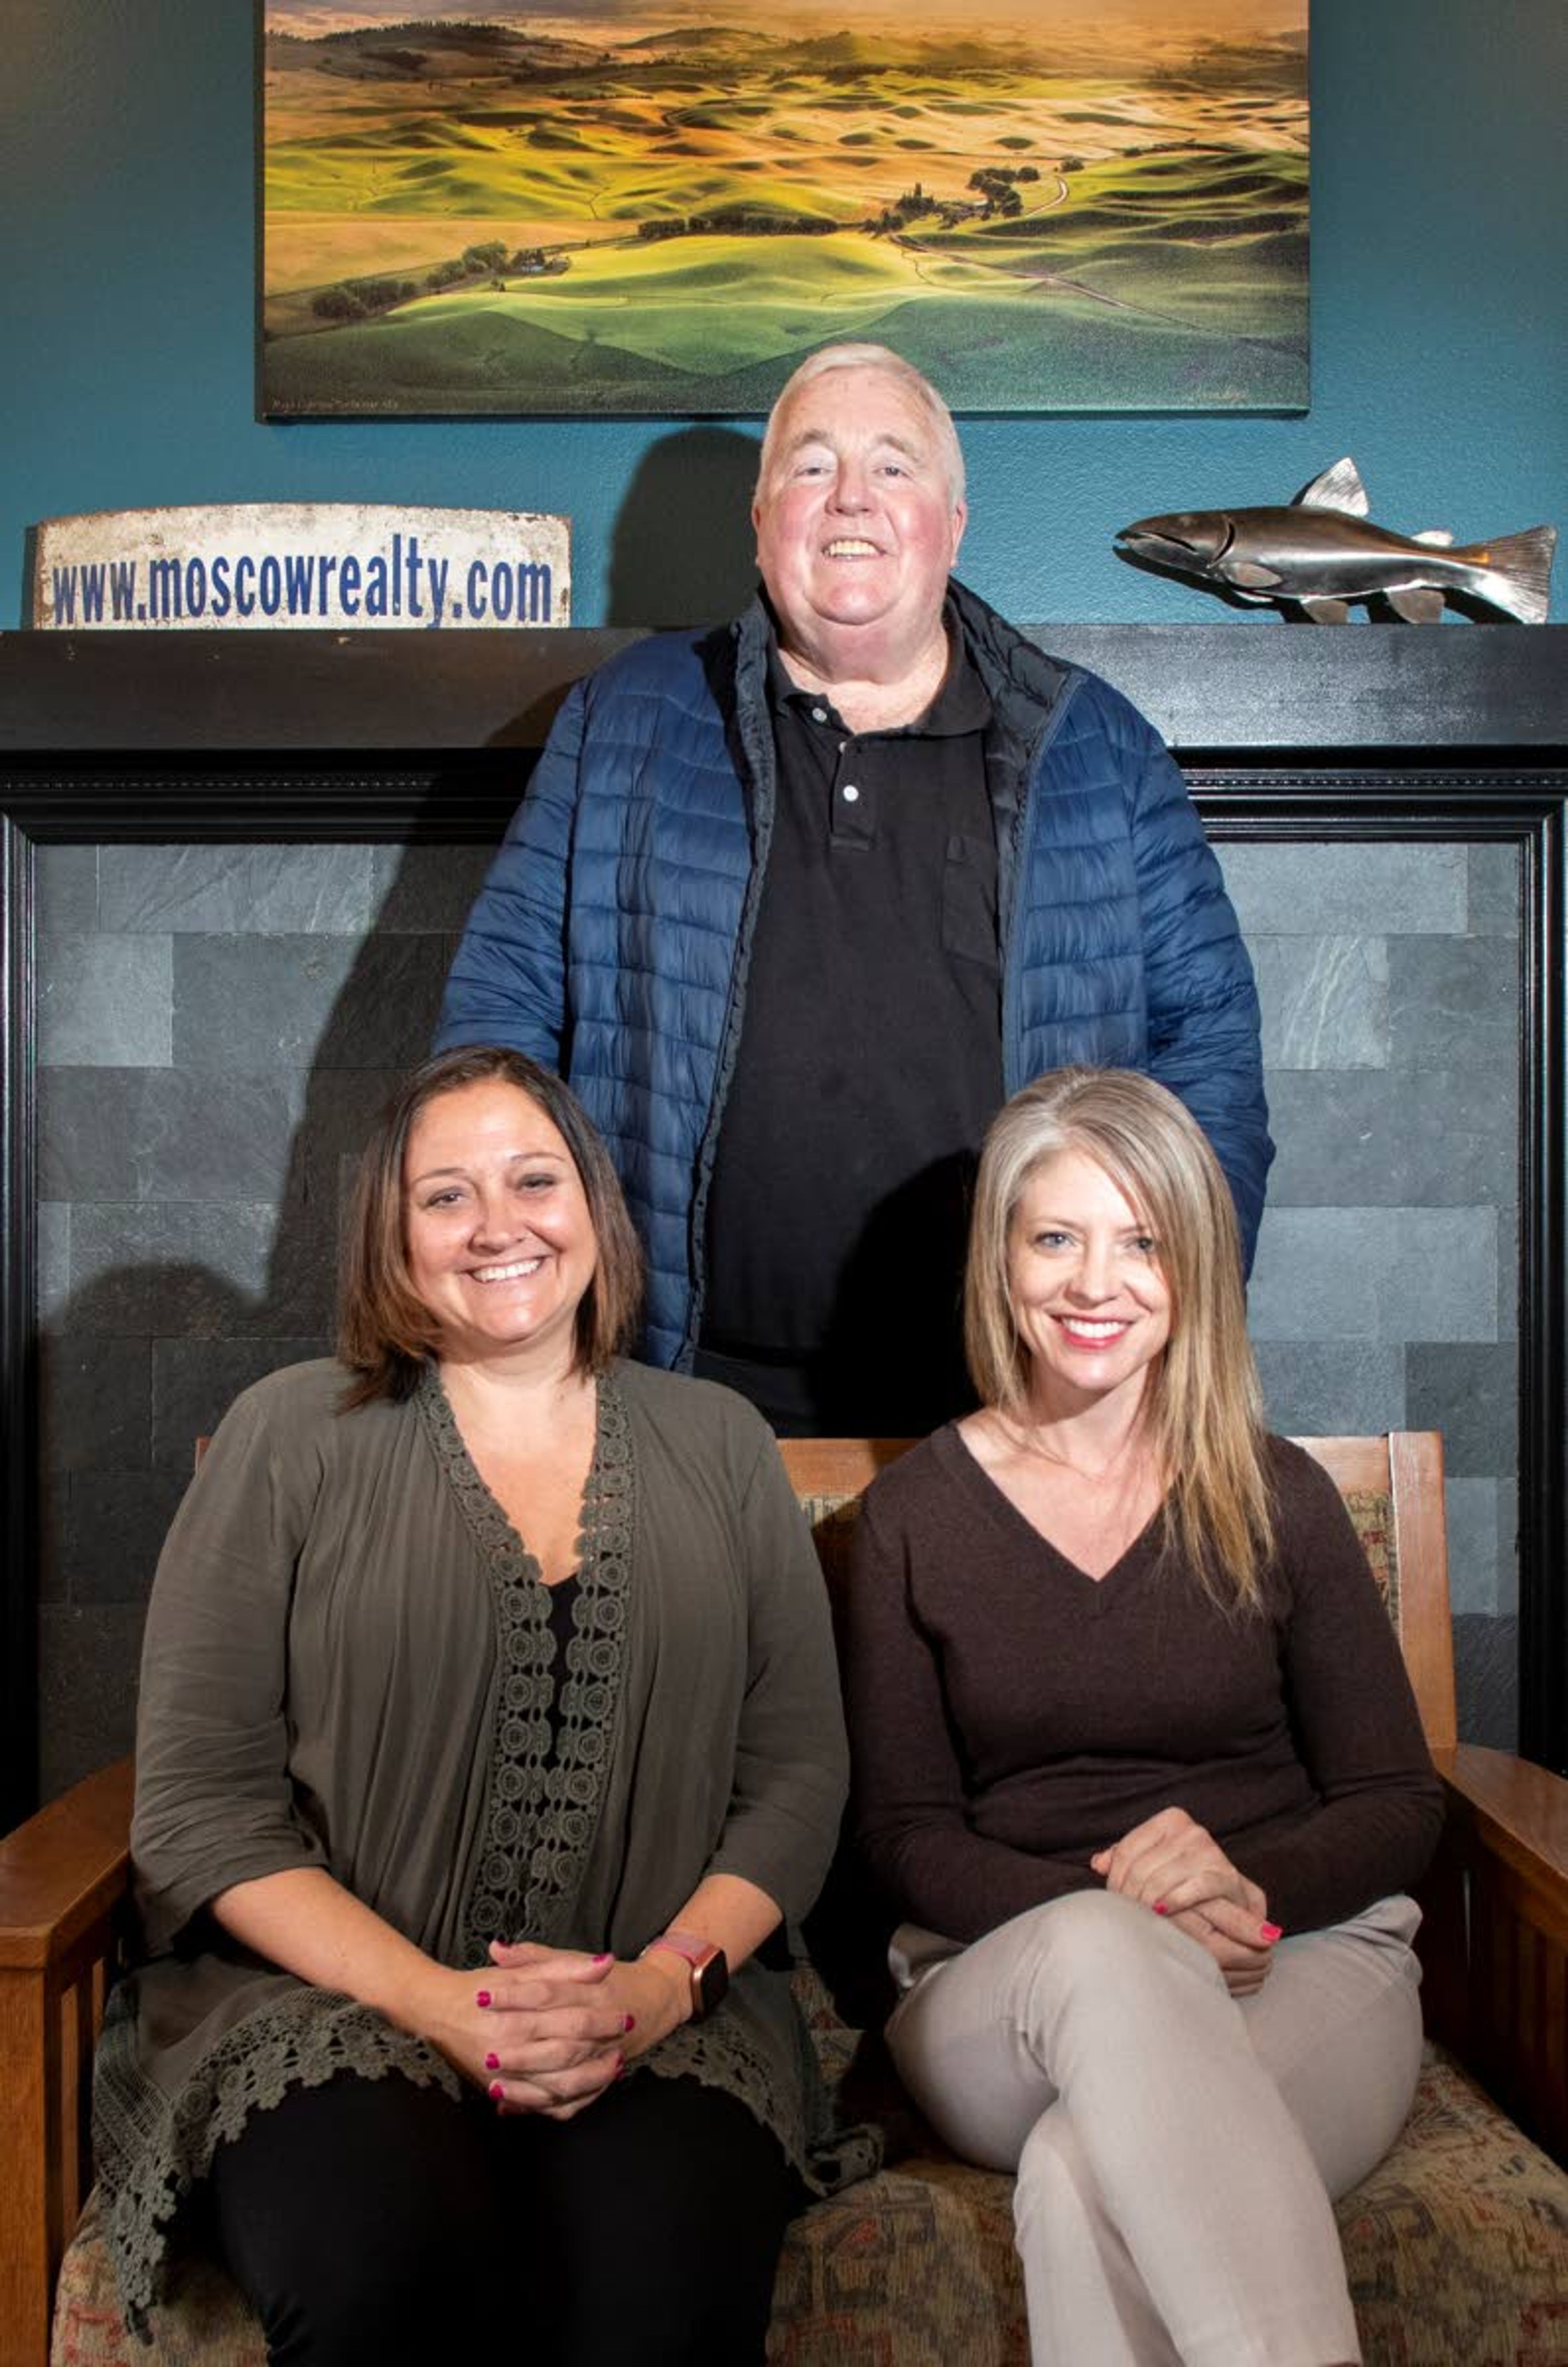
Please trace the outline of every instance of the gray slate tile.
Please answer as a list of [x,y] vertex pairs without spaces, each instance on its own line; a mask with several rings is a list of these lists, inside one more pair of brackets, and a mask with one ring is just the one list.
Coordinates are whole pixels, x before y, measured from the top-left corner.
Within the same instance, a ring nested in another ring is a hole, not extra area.
[[39,1788],[42,1800],[53,1799],[75,1782],[132,1749],[141,1640],[145,1614],[141,1603],[89,1606],[43,1605],[39,1620]]
[[400,1068],[333,1069],[317,1068],[308,1074],[304,1108],[295,1142],[295,1180],[311,1199],[336,1196],[341,1161],[346,1158],[355,1163],[406,1071]]
[[1402,932],[1458,934],[1465,928],[1468,869],[1464,846],[1404,841],[1325,841],[1294,844],[1221,844],[1215,850],[1245,935],[1337,934],[1369,937]]
[[42,1467],[51,1472],[144,1471],[149,1465],[152,1418],[151,1343],[144,1338],[73,1334],[45,1337],[39,1358],[38,1410]]
[[1471,934],[1517,936],[1519,931],[1522,890],[1522,865],[1518,846],[1506,844],[1475,844],[1468,848],[1468,882],[1467,925]]
[[73,1223],[70,1299],[62,1320],[70,1331],[159,1336],[299,1338],[319,1336],[331,1326],[333,1277],[333,1247],[313,1222],[309,1230],[284,1223],[267,1205],[169,1204],[132,1206],[109,1205],[77,1207]]
[[1248,1298],[1249,1327],[1254,1340],[1351,1339],[1373,1342],[1489,1339],[1496,1333],[1496,1218],[1490,1209],[1269,1207],[1265,1212]]
[[1304,935],[1253,937],[1249,943],[1261,1002],[1263,1059],[1269,1069],[1302,1070],[1386,1068],[1389,1058],[1389,951],[1383,938]]
[[1503,1614],[1517,1618],[1519,1605],[1519,1487],[1517,1478],[1504,1478],[1499,1481],[1497,1501],[1497,1609]]
[[174,941],[175,1056],[180,1067],[259,1072],[280,1067],[399,1070],[423,1058],[429,1048],[447,964],[446,941],[436,937],[401,936],[356,940],[340,937],[287,935],[253,938],[191,936]]
[[96,933],[98,927],[98,849],[90,845],[41,844],[35,848],[33,868],[34,908],[39,938],[47,958],[47,940],[59,934]]
[[37,1501],[39,1598],[39,1603],[62,1603],[68,1598],[65,1568],[65,1545],[71,1478],[65,1472],[43,1470],[39,1476]]
[[1453,1613],[1498,1614],[1504,1607],[1499,1599],[1498,1542],[1499,1531],[1499,1482],[1484,1478],[1450,1478],[1445,1480],[1450,1607]]
[[40,1064],[105,1067],[167,1066],[173,1056],[173,964],[169,938],[67,934],[51,938],[38,983],[39,1058]]
[[1266,1082],[1277,1155],[1268,1184],[1269,1206],[1512,1206],[1517,1187],[1517,1080],[1511,1064],[1487,1070],[1269,1071]]
[[1517,1626],[1515,1618],[1481,1614],[1459,1614],[1453,1623],[1459,1739],[1510,1752],[1517,1750]]
[[52,1328],[59,1322],[68,1305],[70,1293],[69,1270],[71,1212],[69,1206],[39,1200],[36,1212],[37,1241],[37,1274],[36,1278],[38,1318],[40,1327]]
[[109,845],[100,851],[101,925],[128,933],[358,934],[372,924],[374,850],[366,844],[293,844]]
[[137,1161],[133,1144],[149,1076],[174,1077],[173,1070],[88,1067],[39,1070],[37,1080],[38,1144],[38,1190],[41,1200],[126,1199],[137,1196]]
[[1269,1428],[1287,1435],[1314,1436],[1364,1433],[1405,1426],[1404,1356],[1396,1345],[1379,1346],[1353,1341],[1258,1341],[1256,1353]]
[[373,850],[373,892],[377,904],[375,926],[378,933],[454,934],[461,931],[495,853],[490,845],[381,846]]
[[210,1070],[73,1069],[44,1071],[39,1080],[39,1189],[53,1197],[84,1200],[283,1200],[289,1188],[297,1126],[306,1097],[302,1071],[287,1069],[258,1076]]
[[1520,1264],[1520,1227],[1517,1208],[1500,1206],[1498,1219],[1498,1287],[1497,1336],[1501,1341],[1517,1342],[1519,1336],[1519,1315],[1522,1294],[1522,1277]]
[[1450,1477],[1507,1477],[1517,1469],[1517,1351],[1511,1343],[1417,1342],[1406,1347],[1406,1395],[1410,1427],[1442,1431],[1445,1444],[1445,1467]]
[[1400,1068],[1418,1070],[1470,1068],[1506,1074],[1517,1070],[1522,1008],[1519,969],[1513,947],[1491,938],[1418,938],[1396,940],[1389,947],[1389,1015],[1392,1060]]
[[71,1475],[66,1513],[63,1562],[69,1599],[73,1604],[145,1603],[166,1535],[188,1481],[188,1476],[145,1470],[139,1473],[77,1473]]
[[196,1439],[210,1435],[241,1392],[271,1371],[328,1353],[330,1342],[324,1335],[316,1339],[159,1340],[152,1349],[152,1459],[157,1469],[183,1478],[192,1471]]

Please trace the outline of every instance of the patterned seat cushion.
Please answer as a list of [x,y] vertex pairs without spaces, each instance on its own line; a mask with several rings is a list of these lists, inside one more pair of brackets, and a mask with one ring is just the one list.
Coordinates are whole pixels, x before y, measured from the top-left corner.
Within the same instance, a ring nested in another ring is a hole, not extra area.
[[[1568,2354],[1568,2177],[1513,2126],[1450,2060],[1430,2049],[1411,2120],[1382,2167],[1339,2206],[1338,2217],[1368,2367],[1564,2367]],[[813,2206],[793,2224],[780,2267],[767,2356],[779,2367],[1028,2367],[1021,2287],[1012,2240],[1010,2179],[956,2163],[928,2138],[870,2180]],[[146,2350],[126,2333],[94,2206],[90,2205],[62,2271],[51,2367],[265,2367],[260,2329],[219,2271],[202,2268],[187,2277],[177,2305],[158,2314],[156,2348]],[[918,2143],[919,2124],[903,2106],[897,2134]]]
[[[1568,2175],[1523,2135],[1444,2051],[1428,2045],[1411,2116],[1397,2144],[1375,2172],[1341,2203],[1337,2213],[1367,2367],[1568,2367]],[[776,2283],[768,2358],[787,2367],[1028,2367],[1021,2276],[1012,2245],[1011,2180],[954,2161],[923,2125],[874,2048],[856,2047],[809,1974],[801,1993],[826,2073],[839,2087],[846,2116],[874,2116],[888,2130],[888,2165],[878,2177],[816,2205],[793,2225]]]
[[1368,2367],[1564,2367],[1568,2360],[1568,2174],[1526,2137],[1442,2050],[1429,2048],[1412,2113],[1398,2144],[1372,2175],[1340,2203],[1337,2214]]

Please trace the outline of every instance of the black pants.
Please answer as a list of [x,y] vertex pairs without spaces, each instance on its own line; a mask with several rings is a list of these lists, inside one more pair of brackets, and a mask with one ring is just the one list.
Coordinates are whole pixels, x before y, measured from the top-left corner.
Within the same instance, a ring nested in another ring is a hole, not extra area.
[[802,2190],[777,2141],[736,2099],[692,2080],[640,2074],[623,2081],[566,2124],[531,2116],[499,2120],[482,2097],[458,2103],[394,2075],[373,2082],[346,2075],[252,2116],[237,2141],[218,2146],[209,2182],[213,2245],[258,2313],[277,2367],[338,2367],[501,2357],[517,2367],[748,2367],[762,2359],[777,2253]]

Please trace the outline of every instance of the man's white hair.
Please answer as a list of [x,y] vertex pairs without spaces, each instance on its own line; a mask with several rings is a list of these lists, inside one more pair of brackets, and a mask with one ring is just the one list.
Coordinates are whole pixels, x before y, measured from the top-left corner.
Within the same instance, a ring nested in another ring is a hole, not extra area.
[[846,342],[818,348],[799,365],[782,390],[768,418],[761,450],[757,483],[759,498],[767,480],[776,444],[777,423],[787,403],[800,389],[830,372],[848,369],[875,369],[897,380],[928,413],[943,462],[952,503],[955,508],[964,498],[965,477],[964,459],[953,416],[942,396],[918,368],[890,349],[871,342]]

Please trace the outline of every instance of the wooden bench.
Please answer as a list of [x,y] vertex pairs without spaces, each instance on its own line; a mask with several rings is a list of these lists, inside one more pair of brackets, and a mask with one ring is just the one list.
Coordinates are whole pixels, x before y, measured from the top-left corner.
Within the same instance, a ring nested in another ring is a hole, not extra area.
[[[1456,1743],[1439,1440],[1430,1433],[1304,1442],[1339,1484],[1390,1603],[1450,1806],[1444,1846],[1425,1892],[1426,2016],[1434,2039],[1409,2126],[1386,2162],[1338,2210],[1368,2367],[1568,2367],[1568,1784],[1505,1754]],[[91,2204],[86,2111],[88,2073],[125,1895],[131,1775],[128,1761],[87,1779],[0,1844],[0,2367],[40,2367],[52,2351],[58,2367],[263,2367],[255,2323],[217,2270],[198,2271],[149,2351],[126,2336]],[[785,2367],[1027,2367],[1021,2288],[1011,2242],[1010,2181],[944,2156],[880,2071],[876,2046],[846,2026],[810,1972],[801,1987],[826,2072],[859,2112],[880,2104],[891,2135],[887,2164],[876,2177],[814,2206],[793,2225],[780,2270],[768,2354]],[[897,1441],[790,1442],[784,1453],[836,1591],[860,1488],[902,1448]]]

